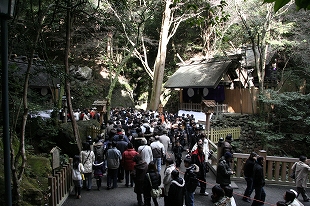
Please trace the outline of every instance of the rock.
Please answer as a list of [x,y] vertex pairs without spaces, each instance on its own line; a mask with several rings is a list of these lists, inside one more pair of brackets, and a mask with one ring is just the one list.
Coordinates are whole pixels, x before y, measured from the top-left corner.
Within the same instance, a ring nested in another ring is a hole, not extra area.
[[89,80],[92,78],[92,69],[86,66],[82,67],[78,66],[77,67],[73,66],[70,67],[70,72],[76,79],[84,81]]

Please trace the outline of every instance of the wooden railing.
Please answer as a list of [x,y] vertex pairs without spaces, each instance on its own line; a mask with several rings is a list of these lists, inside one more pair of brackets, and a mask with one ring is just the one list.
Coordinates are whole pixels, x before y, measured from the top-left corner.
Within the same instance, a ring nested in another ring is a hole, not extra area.
[[[267,152],[262,150],[257,153],[265,158],[264,167],[264,173],[266,178],[265,179],[268,184],[287,185],[294,185],[294,180],[288,176],[292,173],[291,169],[294,163],[298,161],[300,159],[296,158],[281,157],[273,156],[267,156]],[[249,157],[249,154],[233,153],[234,159],[234,169],[236,173],[234,178],[236,179],[240,179],[243,175],[243,170],[242,172],[243,165],[248,157]]]
[[[179,111],[180,110],[192,111],[203,112],[202,110],[201,103],[180,103],[179,107]],[[219,114],[223,113],[227,113],[228,111],[228,105],[226,104],[216,104],[215,108],[214,109],[214,113]]]
[[93,139],[97,137],[97,135],[101,134],[101,130],[100,127],[97,127],[93,125],[94,126],[90,126],[87,130],[87,136],[91,136]]
[[212,128],[210,129],[209,138],[212,142],[216,143],[218,142],[220,138],[225,138],[229,134],[231,134],[234,140],[239,139],[241,131],[241,127],[232,127],[230,128],[226,128],[216,129]]
[[69,159],[69,164],[64,165],[56,171],[54,172],[53,176],[49,176],[48,178],[49,194],[49,206],[55,206],[62,205],[69,195],[71,190],[73,189],[72,172],[71,163],[72,165],[72,159]]
[[[293,164],[299,160],[298,158],[281,157],[273,156],[267,156],[267,152],[262,150],[257,154],[265,158],[264,167],[265,180],[267,184],[284,185],[294,185],[295,183],[293,179],[289,177],[292,172],[291,168],[292,168]],[[233,167],[234,172],[235,170],[235,175],[231,179],[235,181],[240,181],[244,179],[243,176],[243,172],[242,168],[246,160],[249,156],[249,154],[237,153],[232,154],[234,158]],[[211,141],[209,145],[211,150],[215,151],[211,158],[211,161],[209,162],[209,166],[212,172],[216,175],[216,171],[218,159],[217,154],[217,145],[212,142]]]

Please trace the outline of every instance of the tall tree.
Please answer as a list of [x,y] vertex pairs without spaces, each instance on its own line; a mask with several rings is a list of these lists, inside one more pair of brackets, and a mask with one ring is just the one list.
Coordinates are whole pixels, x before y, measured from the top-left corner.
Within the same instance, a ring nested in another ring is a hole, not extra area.
[[[22,5],[18,5],[20,10],[22,10],[21,6],[25,6],[26,9],[16,15],[15,20],[13,20],[17,22],[23,20],[22,12],[27,14],[31,17],[29,24],[30,29],[28,31],[33,34],[30,38],[28,43],[27,60],[27,69],[25,74],[22,100],[23,110],[20,135],[19,140],[19,146],[16,152],[13,143],[14,139],[13,137],[15,133],[14,129],[11,130],[11,160],[12,182],[12,193],[14,202],[12,203],[15,205],[20,205],[21,197],[20,185],[25,171],[27,159],[26,155],[25,144],[25,134],[28,116],[29,112],[28,99],[28,89],[29,85],[30,71],[33,65],[33,61],[40,37],[45,16],[48,12],[51,5],[45,4],[41,1],[37,2],[37,4],[31,1],[30,3],[26,2]],[[23,32],[27,33],[27,31]]]

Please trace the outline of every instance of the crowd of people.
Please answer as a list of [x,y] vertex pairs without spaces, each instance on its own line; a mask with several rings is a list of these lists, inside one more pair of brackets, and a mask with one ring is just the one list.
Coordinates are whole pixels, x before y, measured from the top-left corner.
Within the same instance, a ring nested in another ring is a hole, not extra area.
[[[207,163],[212,154],[209,149],[209,141],[204,132],[203,126],[197,123],[193,115],[176,115],[165,112],[161,113],[156,112],[130,109],[112,109],[111,118],[104,127],[103,133],[93,140],[89,138],[83,145],[83,149],[80,154],[74,157],[73,166],[73,177],[76,198],[81,198],[81,187],[91,191],[93,176],[96,180],[97,191],[102,188],[102,178],[105,173],[107,177],[106,190],[115,189],[124,181],[126,187],[134,187],[138,205],[150,206],[152,201],[155,206],[159,205],[157,200],[159,196],[164,197],[164,204],[168,206],[193,206],[196,188],[199,187],[199,194],[205,196],[210,195],[206,190],[206,175],[209,171]],[[216,178],[216,184],[212,189],[211,199],[215,206],[236,206],[230,179],[234,172],[232,166],[233,157],[232,136],[228,134],[218,150],[222,155],[218,162]],[[252,206],[264,205],[266,194],[264,190],[265,182],[263,170],[264,158],[252,152],[246,161],[243,169],[247,187],[242,198],[246,202],[252,202]],[[297,192],[292,190],[285,193],[284,200],[276,203],[295,206],[303,204],[296,199],[300,193],[305,201],[310,201],[305,192],[307,175],[310,171],[310,167],[305,163],[306,159],[303,155],[299,162],[293,165],[296,176]],[[182,162],[186,169],[182,179],[179,168]],[[251,200],[251,194],[255,190],[255,196]],[[163,177],[159,174],[164,167]]]

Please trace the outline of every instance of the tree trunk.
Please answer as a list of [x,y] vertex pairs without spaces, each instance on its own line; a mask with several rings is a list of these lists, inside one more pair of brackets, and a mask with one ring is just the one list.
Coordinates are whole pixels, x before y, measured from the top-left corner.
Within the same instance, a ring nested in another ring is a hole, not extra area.
[[169,39],[168,39],[171,15],[171,10],[170,6],[174,3],[170,0],[166,0],[165,9],[163,16],[161,31],[160,35],[159,46],[157,55],[154,66],[154,75],[152,92],[150,100],[149,109],[153,110],[157,109],[160,102],[160,97],[162,89],[163,79],[164,75],[165,63],[166,58],[167,46]]
[[71,17],[72,14],[71,9],[71,2],[70,0],[68,1],[67,14],[67,20],[66,35],[66,39],[65,58],[65,72],[66,76],[65,81],[65,87],[67,103],[68,108],[71,119],[72,126],[73,132],[79,151],[83,150],[82,149],[82,144],[81,139],[79,135],[79,131],[77,125],[77,123],[73,115],[72,104],[71,99],[71,95],[70,88],[71,88],[70,84],[69,61],[70,50],[71,40],[71,28],[72,24]]
[[[25,133],[27,122],[29,108],[28,107],[28,91],[30,72],[31,68],[33,64],[33,59],[36,47],[38,43],[42,28],[43,21],[43,17],[42,10],[40,9],[38,11],[38,23],[35,28],[37,30],[35,31],[36,35],[30,44],[32,45],[28,60],[27,70],[25,74],[25,77],[23,91],[23,110],[21,130],[20,134],[19,143],[19,148],[15,157],[15,153],[13,144],[12,139],[12,131],[11,134],[11,160],[12,182],[12,193],[13,205],[20,205],[21,197],[20,190],[20,184],[22,180],[25,170],[27,160],[25,146]],[[41,6],[37,7],[41,8]]]

